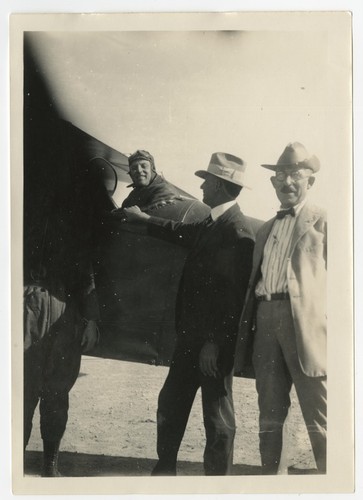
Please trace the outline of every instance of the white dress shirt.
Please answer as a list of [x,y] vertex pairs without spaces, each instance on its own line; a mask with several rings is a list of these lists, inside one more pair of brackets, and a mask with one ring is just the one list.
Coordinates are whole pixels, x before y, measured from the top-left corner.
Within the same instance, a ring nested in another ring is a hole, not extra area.
[[288,292],[287,272],[287,264],[290,257],[292,234],[295,226],[296,220],[306,200],[294,207],[295,211],[295,217],[289,214],[280,219],[275,220],[265,245],[261,267],[262,277],[258,283],[255,290],[256,296],[269,295],[276,293],[284,293]]
[[235,204],[237,203],[235,202],[237,201],[233,200],[220,205],[219,205],[211,209],[211,210],[210,214],[213,220],[214,221],[215,221],[230,208]]

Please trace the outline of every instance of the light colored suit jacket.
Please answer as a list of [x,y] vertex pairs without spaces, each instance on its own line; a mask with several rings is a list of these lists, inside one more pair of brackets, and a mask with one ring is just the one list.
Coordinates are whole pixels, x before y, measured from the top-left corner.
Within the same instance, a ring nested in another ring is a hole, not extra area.
[[[326,375],[326,319],[326,281],[327,259],[327,226],[325,212],[320,208],[306,203],[297,217],[296,223],[293,233],[290,253],[287,269],[288,287],[295,330],[298,354],[301,367],[305,374],[312,377],[322,376]],[[263,257],[264,247],[275,219],[275,217],[264,224],[257,234],[253,258],[253,266],[244,308],[242,314],[238,336],[235,363],[235,372],[244,376],[253,376],[251,359],[253,347],[253,338],[255,327],[255,318],[257,303],[254,292],[261,275],[261,264]]]

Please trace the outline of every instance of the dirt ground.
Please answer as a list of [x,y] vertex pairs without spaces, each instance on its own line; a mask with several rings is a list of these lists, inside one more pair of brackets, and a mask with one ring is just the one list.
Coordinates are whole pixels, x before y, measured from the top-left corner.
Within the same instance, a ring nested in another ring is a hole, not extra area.
[[[80,376],[71,392],[69,419],[66,432],[62,441],[59,464],[62,475],[73,477],[98,476],[148,476],[156,460],[156,415],[157,397],[167,373],[168,368],[83,356]],[[237,427],[233,475],[255,475],[261,473],[258,448],[258,422],[257,399],[253,381],[234,377],[234,396]],[[310,445],[294,392],[292,398],[292,408],[287,422],[282,473],[286,473],[288,465],[296,465],[295,473],[308,473],[310,469],[315,467]],[[203,475],[202,459],[205,440],[200,397],[198,392],[179,454],[178,475]],[[39,416],[36,412],[32,435],[25,456],[25,475],[40,476],[42,463],[42,444],[39,431]]]

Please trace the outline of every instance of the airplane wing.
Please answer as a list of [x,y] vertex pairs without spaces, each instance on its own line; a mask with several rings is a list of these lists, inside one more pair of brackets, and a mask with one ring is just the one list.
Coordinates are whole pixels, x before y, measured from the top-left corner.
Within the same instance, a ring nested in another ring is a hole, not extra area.
[[[60,95],[55,92],[45,64],[39,64],[39,52],[35,58],[34,47],[26,37],[24,49],[24,281],[41,278],[43,261],[61,248],[67,259],[67,252],[79,239],[94,238],[93,260],[97,290],[101,311],[101,342],[91,355],[117,359],[165,365],[169,364],[175,341],[174,307],[178,285],[186,254],[183,248],[150,237],[139,227],[122,224],[106,215],[122,201],[120,194],[129,182],[127,156],[71,123],[72,113],[65,115],[61,112]],[[210,209],[181,189],[175,187],[181,198],[168,205],[157,207],[153,214],[179,221],[190,222],[205,219]],[[252,220],[253,225],[257,227],[261,221]]]

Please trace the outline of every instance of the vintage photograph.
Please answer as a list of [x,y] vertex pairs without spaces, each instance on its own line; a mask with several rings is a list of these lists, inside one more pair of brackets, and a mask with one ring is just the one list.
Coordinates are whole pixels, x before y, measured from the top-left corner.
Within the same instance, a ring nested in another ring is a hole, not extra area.
[[351,492],[354,482],[352,275],[352,79],[351,15],[347,12],[306,12],[203,14],[11,15],[11,70],[12,254],[13,484],[15,493],[138,493]]

